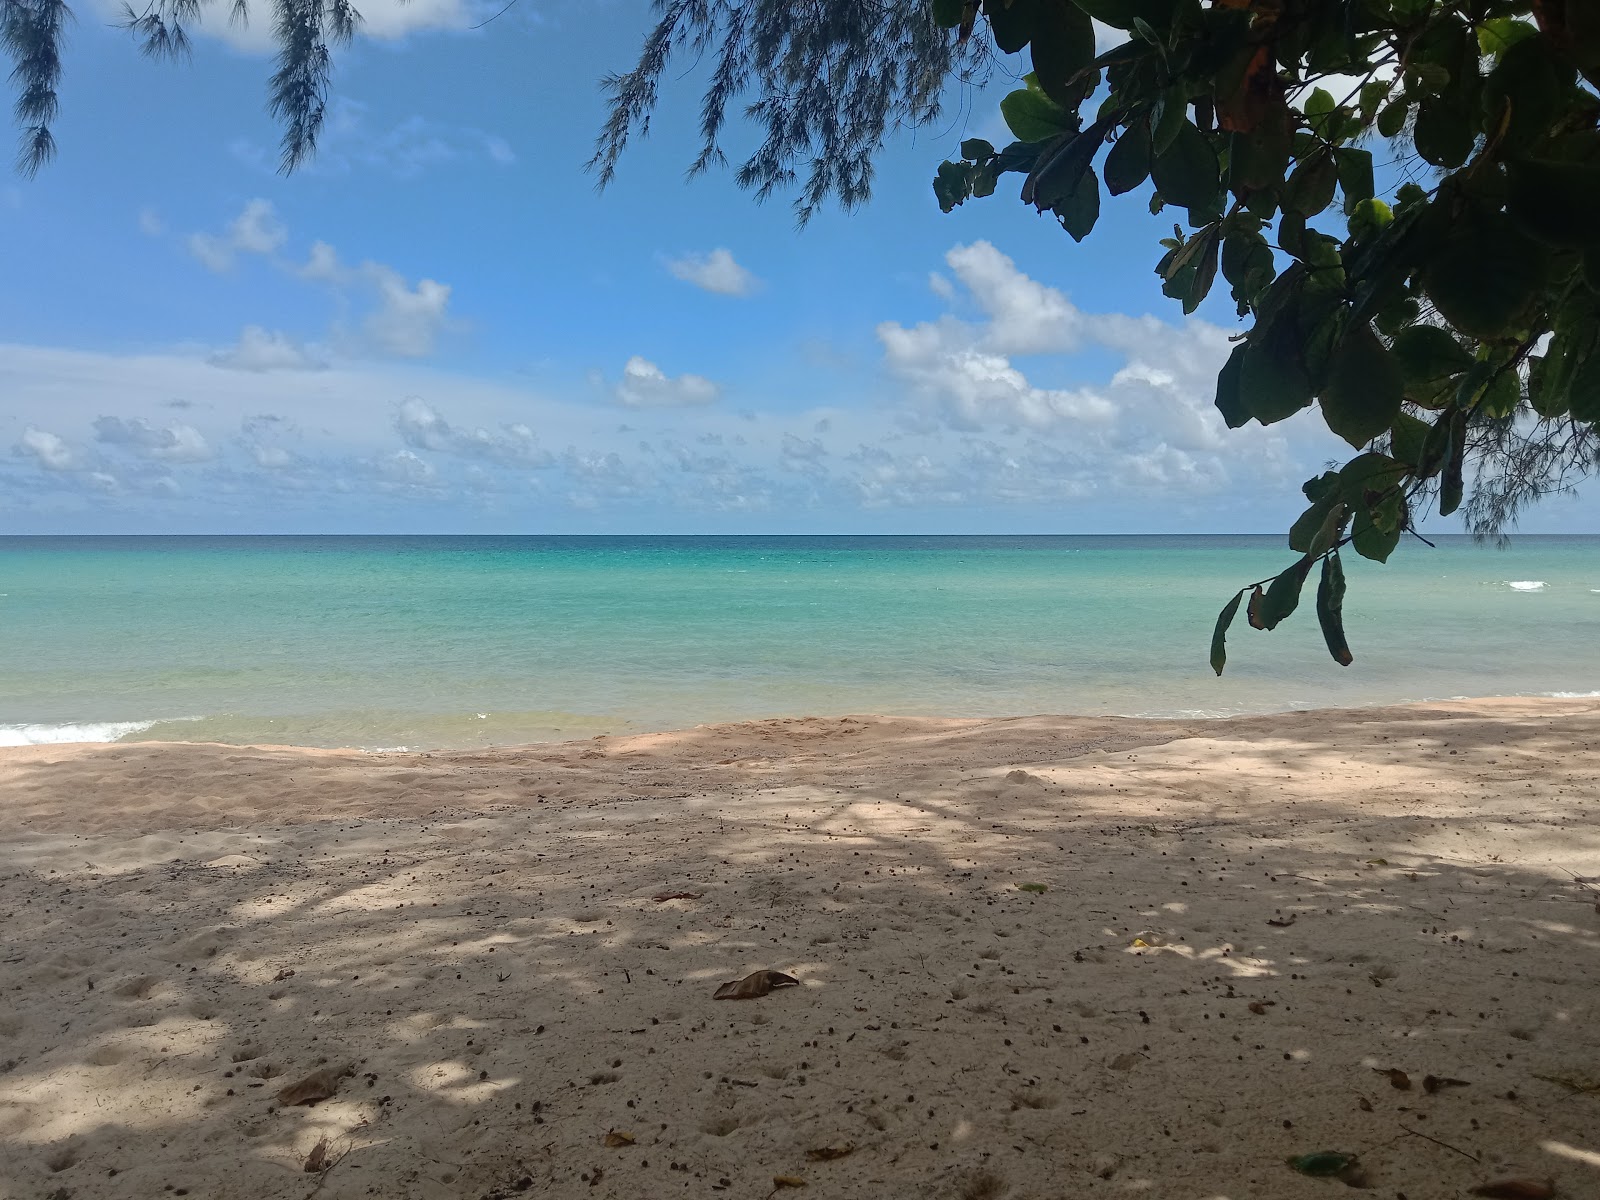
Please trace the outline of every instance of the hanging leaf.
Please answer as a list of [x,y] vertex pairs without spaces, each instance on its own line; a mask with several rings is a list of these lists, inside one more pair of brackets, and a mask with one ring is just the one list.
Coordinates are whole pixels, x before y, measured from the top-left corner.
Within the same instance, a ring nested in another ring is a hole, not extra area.
[[1034,16],[1030,55],[1034,71],[1040,86],[1048,97],[1069,108],[1075,107],[1084,97],[1084,82],[1096,55],[1095,36],[1091,19],[1082,9],[1063,0],[1047,1],[1038,7]]
[[1357,203],[1373,199],[1375,189],[1371,151],[1339,146],[1334,153],[1337,180],[1345,196],[1344,208],[1347,215],[1354,213]]
[[1272,630],[1292,613],[1298,605],[1301,592],[1314,560],[1306,555],[1272,580],[1261,603],[1259,615],[1265,629]]
[[1001,114],[1007,126],[1018,139],[1024,142],[1044,141],[1074,129],[1074,123],[1066,111],[1041,91],[1030,88],[1021,88],[1008,93],[1001,101]]
[[1144,120],[1137,120],[1126,128],[1108,153],[1104,166],[1105,183],[1108,192],[1113,196],[1123,194],[1136,188],[1148,178],[1151,166],[1151,137],[1149,123]]
[[1333,551],[1324,558],[1316,602],[1319,624],[1331,656],[1342,666],[1349,666],[1354,658],[1348,645],[1343,625],[1342,606],[1346,590],[1346,581],[1338,553]]
[[1413,132],[1416,150],[1424,160],[1436,166],[1453,169],[1462,165],[1471,154],[1475,140],[1475,132],[1462,106],[1443,99],[1425,100],[1419,108]]
[[1596,198],[1600,196],[1600,164],[1544,161],[1525,159],[1507,164],[1507,210],[1522,230],[1548,245],[1568,249],[1583,249],[1600,244],[1600,214],[1596,207]]
[[1267,629],[1262,614],[1262,607],[1266,596],[1260,585],[1256,585],[1252,590],[1247,607],[1247,620],[1251,627],[1260,630]]
[[1021,51],[1032,38],[1040,0],[985,0],[984,13],[990,23],[996,45],[1002,52],[1009,54]]
[[1222,610],[1217,619],[1211,642],[1209,662],[1213,670],[1219,677],[1223,672],[1226,661],[1226,635],[1237,614],[1244,594],[1242,589]]
[[1546,255],[1540,245],[1517,230],[1503,214],[1478,212],[1458,224],[1424,265],[1420,280],[1438,311],[1455,327],[1476,338],[1494,338],[1506,330],[1527,308],[1545,279]]
[[1072,192],[1065,198],[1054,205],[1053,210],[1061,224],[1075,241],[1081,242],[1092,230],[1100,213],[1100,199],[1099,182],[1092,167],[1086,167],[1080,175]]
[[1337,166],[1332,156],[1326,152],[1319,152],[1299,165],[1289,178],[1282,200],[1285,213],[1293,213],[1305,218],[1313,217],[1325,210],[1332,201],[1338,180]]
[[1220,192],[1220,166],[1216,152],[1208,138],[1190,122],[1184,121],[1166,150],[1157,153],[1152,166],[1152,175],[1157,189],[1166,202],[1186,208],[1200,208],[1214,203]]
[[1467,414],[1463,411],[1457,411],[1451,415],[1449,428],[1450,446],[1441,477],[1439,504],[1440,516],[1449,516],[1460,507],[1464,493],[1464,483],[1463,479]]
[[1359,449],[1390,428],[1400,411],[1404,393],[1404,379],[1399,365],[1367,325],[1363,324],[1346,332],[1330,362],[1328,381],[1319,398],[1324,419],[1331,431]]

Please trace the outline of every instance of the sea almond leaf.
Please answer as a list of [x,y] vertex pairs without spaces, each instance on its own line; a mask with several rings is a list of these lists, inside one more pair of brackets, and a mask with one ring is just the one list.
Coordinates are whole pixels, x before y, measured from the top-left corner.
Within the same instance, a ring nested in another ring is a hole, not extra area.
[[855,1151],[856,1145],[852,1142],[848,1142],[840,1146],[820,1147],[806,1151],[807,1159],[813,1161],[830,1161],[846,1157]]
[[1397,1068],[1384,1069],[1374,1068],[1375,1072],[1386,1076],[1392,1086],[1398,1090],[1410,1090],[1412,1086],[1411,1081],[1406,1072]]
[[714,995],[713,999],[746,999],[766,996],[775,988],[798,985],[798,979],[776,971],[762,970],[751,973],[742,979],[723,984]]

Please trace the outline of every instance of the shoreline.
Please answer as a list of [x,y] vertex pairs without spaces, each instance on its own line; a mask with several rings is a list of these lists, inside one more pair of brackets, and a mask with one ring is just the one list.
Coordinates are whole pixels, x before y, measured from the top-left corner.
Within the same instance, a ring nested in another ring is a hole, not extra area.
[[[1589,1195],[1600,1179],[1589,1084],[1600,1049],[1600,699],[1504,699],[1186,721],[1092,718],[794,718],[496,750],[397,754],[161,742],[0,749],[0,904],[8,929],[0,970],[0,1191],[91,1199],[163,1194],[323,1200],[768,1195],[781,1175],[827,1197],[1028,1200],[1127,1194],[1314,1200],[1334,1184],[1290,1171],[1289,1154],[1358,1152],[1373,1194],[1455,1195],[1496,1178],[1556,1179],[1561,1195]],[[308,1108],[278,1102],[284,1084],[349,1063],[331,1098]],[[799,980],[758,1000],[714,1001],[717,986],[763,969]],[[313,1177],[303,1165],[324,1137],[332,1168]],[[1425,1089],[1424,1075],[1467,1084]]]
[[[1544,701],[1600,701],[1600,689],[1589,691],[1559,691],[1376,701],[1370,703],[1243,710],[1236,712],[1177,711],[1170,713],[1039,713],[961,716],[909,713],[817,713],[755,716],[675,726],[617,721],[625,729],[607,728],[612,723],[601,717],[580,717],[602,732],[580,732],[535,740],[434,746],[322,745],[292,741],[147,738],[136,736],[154,727],[180,725],[218,719],[205,717],[55,722],[16,722],[0,725],[0,736],[33,734],[42,740],[0,741],[0,757],[17,750],[103,746],[194,745],[229,746],[242,749],[320,750],[368,754],[439,754],[523,751],[586,740],[651,736],[775,722],[850,720],[887,721],[1000,721],[1034,719],[1065,721],[1127,721],[1200,724],[1283,717],[1322,712],[1330,713],[1412,708],[1438,709]],[[55,737],[50,735],[82,731],[118,731],[116,737]]]

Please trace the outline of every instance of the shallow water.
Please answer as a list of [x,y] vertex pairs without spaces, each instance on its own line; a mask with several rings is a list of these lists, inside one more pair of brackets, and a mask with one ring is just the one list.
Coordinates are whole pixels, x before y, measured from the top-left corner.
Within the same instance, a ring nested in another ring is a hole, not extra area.
[[1435,548],[1407,544],[1386,567],[1348,557],[1347,624],[1356,662],[1342,670],[1326,656],[1310,603],[1272,634],[1235,627],[1227,673],[1218,680],[1205,663],[1212,621],[1237,586],[1277,572],[1293,559],[1279,537],[594,537],[0,538],[0,743],[130,738],[417,748],[503,744],[772,715],[861,712],[968,715],[1035,713],[1219,714],[1477,695],[1600,692],[1600,537],[1522,537],[1504,552],[1448,536]]

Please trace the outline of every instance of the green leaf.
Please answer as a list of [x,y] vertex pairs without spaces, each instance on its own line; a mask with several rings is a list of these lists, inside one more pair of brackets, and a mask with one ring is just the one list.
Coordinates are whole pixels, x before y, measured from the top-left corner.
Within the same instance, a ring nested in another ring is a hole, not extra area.
[[1072,201],[1082,187],[1082,180],[1101,144],[1105,126],[1098,123],[1077,135],[1059,140],[1050,151],[1040,157],[1038,164],[1024,182],[1020,197],[1024,203],[1033,205],[1041,212]]
[[1463,479],[1467,418],[1466,411],[1455,411],[1451,416],[1449,428],[1450,440],[1449,452],[1442,470],[1439,501],[1439,510],[1441,517],[1450,515],[1459,508],[1464,496],[1464,483]]
[[1281,330],[1269,330],[1268,335],[1248,341],[1240,363],[1239,390],[1241,403],[1263,426],[1285,419],[1311,404],[1312,390],[1292,322],[1280,321]]
[[1569,105],[1574,73],[1571,66],[1557,61],[1543,38],[1521,40],[1504,53],[1485,81],[1481,103],[1487,132],[1493,134],[1502,152],[1519,153],[1544,136],[1558,120]]
[[1332,156],[1327,151],[1320,151],[1298,166],[1289,179],[1281,202],[1285,213],[1293,213],[1305,218],[1313,217],[1325,210],[1332,201],[1338,179],[1337,166]]
[[1337,178],[1345,196],[1344,208],[1347,215],[1353,212],[1357,204],[1374,196],[1374,182],[1372,156],[1369,151],[1339,146],[1334,152]]
[[1031,44],[1031,60],[1041,88],[1052,99],[1068,108],[1073,108],[1084,99],[1083,79],[1096,57],[1095,37],[1091,18],[1082,9],[1064,0],[1043,3],[1036,13]]
[[1404,128],[1410,107],[1409,101],[1402,98],[1390,102],[1380,110],[1377,121],[1377,129],[1384,138],[1395,138]]
[[945,161],[938,168],[932,185],[941,210],[947,213],[963,203],[972,194],[972,177],[974,168],[970,164]]
[[1384,201],[1372,198],[1360,201],[1349,215],[1348,227],[1351,237],[1358,241],[1366,241],[1377,235],[1394,220],[1394,213]]
[[1236,616],[1245,593],[1241,589],[1221,611],[1217,619],[1212,637],[1210,649],[1210,666],[1219,677],[1223,672],[1226,661],[1226,635]]
[[1302,588],[1314,561],[1310,556],[1305,556],[1276,576],[1269,585],[1260,606],[1260,619],[1265,629],[1273,630],[1297,608]]
[[1453,326],[1476,338],[1495,338],[1504,332],[1523,314],[1544,282],[1547,259],[1540,245],[1516,229],[1509,219],[1498,213],[1482,213],[1457,223],[1421,270],[1420,279],[1435,307]]
[[1072,119],[1066,111],[1040,91],[1024,88],[1011,92],[1002,99],[1000,107],[1003,118],[1014,136],[1025,143],[1043,141],[1073,129]]
[[1353,660],[1343,626],[1342,607],[1346,589],[1346,582],[1339,555],[1335,552],[1323,559],[1323,565],[1316,602],[1318,620],[1330,655],[1342,666],[1349,666]]
[[1326,136],[1326,128],[1329,123],[1329,118],[1336,108],[1336,102],[1332,94],[1318,86],[1304,102],[1302,110],[1313,130]]
[[1405,387],[1400,366],[1367,325],[1363,324],[1346,331],[1330,361],[1328,380],[1319,398],[1324,419],[1332,431],[1358,449],[1390,428],[1400,411]]
[[1538,35],[1537,27],[1527,22],[1509,17],[1487,19],[1479,25],[1477,33],[1480,50],[1485,55],[1499,55],[1519,42]]
[[1420,464],[1424,462],[1427,440],[1434,426],[1407,413],[1401,412],[1396,417],[1391,428],[1391,441],[1390,452],[1395,459],[1419,469],[1419,477],[1427,477],[1420,474]]
[[1566,249],[1583,249],[1600,244],[1600,164],[1525,159],[1507,163],[1507,210],[1521,229],[1548,245]]
[[1312,498],[1312,503],[1296,520],[1290,528],[1288,541],[1289,548],[1302,554],[1309,553],[1313,543],[1334,508],[1343,508],[1337,487],[1337,476],[1330,472],[1306,485],[1318,484],[1325,480],[1331,480],[1335,486],[1326,487]]
[[1231,135],[1229,187],[1240,195],[1281,183],[1287,170],[1291,151],[1291,129],[1286,108],[1276,107],[1249,133],[1238,132]]
[[1190,122],[1185,120],[1166,150],[1157,154],[1152,165],[1152,175],[1157,189],[1167,203],[1187,208],[1203,208],[1216,202],[1220,191],[1220,165],[1216,152],[1208,138]]
[[1081,242],[1092,230],[1098,218],[1100,210],[1099,182],[1092,167],[1088,167],[1080,175],[1071,193],[1052,208],[1064,229],[1077,241]]
[[1157,154],[1164,153],[1171,145],[1187,120],[1188,94],[1179,85],[1175,85],[1158,97],[1152,112],[1152,151]]
[[1351,510],[1358,512],[1367,510],[1383,496],[1389,494],[1407,474],[1405,465],[1386,455],[1370,451],[1357,456],[1341,468],[1339,474],[1341,497]]
[[1170,25],[1175,6],[1172,0],[1071,0],[1084,12],[1103,23],[1122,30],[1133,30],[1135,21],[1141,20],[1158,29],[1165,29]]
[[985,0],[984,11],[990,22],[996,45],[1004,53],[1017,53],[1027,45],[1033,34],[1038,8],[1038,0]]
[[1400,538],[1400,528],[1384,529],[1378,525],[1366,509],[1356,511],[1352,525],[1351,546],[1362,556],[1374,561],[1385,562],[1397,546]]
[[1409,395],[1415,386],[1419,392],[1424,385],[1435,384],[1471,369],[1474,361],[1471,354],[1445,329],[1429,325],[1412,325],[1398,332],[1393,339],[1392,349],[1407,384]]
[[1568,410],[1575,420],[1590,423],[1600,422],[1600,355],[1590,354],[1579,363],[1573,372],[1568,390]]
[[965,9],[966,0],[933,0],[932,12],[936,24],[942,28],[950,29],[958,27],[962,22]]
[[1240,385],[1241,368],[1247,344],[1237,344],[1219,372],[1215,405],[1229,429],[1240,428],[1250,420],[1253,414],[1243,400]]
[[1152,157],[1150,128],[1147,121],[1141,119],[1135,121],[1126,128],[1107,154],[1104,166],[1105,183],[1108,191],[1112,196],[1124,194],[1140,186],[1149,175]]
[[1359,94],[1359,105],[1364,122],[1371,122],[1382,104],[1392,90],[1393,79],[1371,80],[1361,86]]
[[996,152],[992,144],[986,140],[979,138],[964,139],[960,144],[960,153],[964,159],[976,161],[993,157]]
[[1424,100],[1419,108],[1414,130],[1414,141],[1418,154],[1426,161],[1434,165],[1452,169],[1460,166],[1470,155],[1474,145],[1476,133],[1463,106],[1442,98]]

